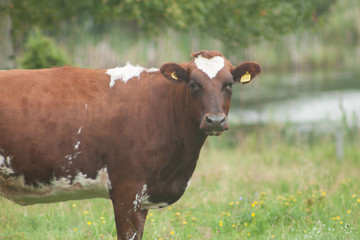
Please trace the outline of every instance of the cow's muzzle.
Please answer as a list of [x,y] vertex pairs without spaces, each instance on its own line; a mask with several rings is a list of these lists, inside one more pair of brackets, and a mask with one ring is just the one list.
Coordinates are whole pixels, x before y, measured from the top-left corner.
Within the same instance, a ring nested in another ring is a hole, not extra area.
[[221,114],[205,114],[200,124],[200,129],[204,131],[207,135],[213,136],[213,135],[217,136],[221,135],[224,130],[228,130],[229,128],[229,126],[227,122],[227,118],[226,115],[221,113]]

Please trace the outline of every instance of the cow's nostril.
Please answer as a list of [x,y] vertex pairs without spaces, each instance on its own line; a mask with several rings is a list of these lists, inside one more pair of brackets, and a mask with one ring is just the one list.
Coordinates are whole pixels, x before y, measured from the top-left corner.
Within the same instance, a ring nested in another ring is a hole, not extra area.
[[224,116],[222,120],[221,121],[222,126],[225,122],[226,120],[226,119]]
[[207,123],[210,124],[213,122],[213,121],[210,116],[206,116],[206,118],[205,118]]

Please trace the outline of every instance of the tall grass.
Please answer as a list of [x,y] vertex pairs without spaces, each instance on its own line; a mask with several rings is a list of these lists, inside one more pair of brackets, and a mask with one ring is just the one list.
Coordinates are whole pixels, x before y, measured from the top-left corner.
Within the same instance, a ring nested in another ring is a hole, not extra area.
[[[191,185],[180,200],[170,207],[160,210],[150,210],[146,224],[144,239],[148,240],[159,239],[359,239],[360,233],[359,219],[360,209],[360,193],[358,168],[360,157],[359,141],[360,136],[358,131],[357,137],[346,141],[343,161],[337,161],[333,135],[313,136],[312,140],[300,135],[290,135],[276,126],[272,127],[249,129],[238,132],[230,145],[222,143],[229,136],[224,136],[220,139],[213,137],[208,140],[202,152]],[[0,239],[115,239],[116,233],[110,201],[98,199],[22,207],[4,199],[0,199]]]

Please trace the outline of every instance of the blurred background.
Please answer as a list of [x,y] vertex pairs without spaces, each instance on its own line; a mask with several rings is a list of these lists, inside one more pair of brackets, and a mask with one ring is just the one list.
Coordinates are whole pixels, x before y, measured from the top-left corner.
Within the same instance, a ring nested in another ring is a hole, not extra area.
[[[110,68],[130,62],[148,67],[159,67],[166,62],[184,62],[189,60],[191,52],[204,49],[221,51],[235,65],[247,60],[260,62],[264,71],[252,84],[235,87],[229,119],[233,126],[251,127],[274,126],[277,133],[280,127],[287,134],[306,135],[331,134],[341,147],[344,137],[358,138],[360,119],[360,71],[359,67],[360,53],[360,2],[356,0],[316,0],[312,1],[248,0],[239,1],[231,0],[198,1],[158,0],[85,0],[76,2],[69,0],[30,0],[26,1],[14,0],[0,0],[0,69],[23,68],[41,68],[66,65],[90,68]],[[229,141],[238,142],[240,137],[228,132],[226,136]]]
[[[0,69],[41,68],[67,65],[89,68],[112,68],[128,62],[150,68],[158,67],[167,62],[188,62],[191,53],[203,49],[221,51],[235,66],[244,61],[257,61],[263,66],[263,72],[248,85],[235,84],[229,117],[230,130],[219,137],[209,137],[201,153],[191,186],[177,204],[159,211],[151,211],[146,226],[144,239],[242,239],[360,239],[360,177],[359,172],[360,146],[360,0],[131,0],[0,0]],[[0,239],[116,239],[111,204],[101,199],[35,206],[24,208],[0,198]]]

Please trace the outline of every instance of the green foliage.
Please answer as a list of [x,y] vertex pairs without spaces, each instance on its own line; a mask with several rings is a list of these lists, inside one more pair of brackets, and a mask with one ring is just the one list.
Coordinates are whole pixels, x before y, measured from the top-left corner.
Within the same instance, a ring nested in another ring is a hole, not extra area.
[[22,36],[31,26],[36,25],[49,29],[54,30],[54,26],[58,27],[59,23],[66,21],[75,21],[85,16],[93,18],[96,22],[113,21],[117,19],[128,22],[134,22],[144,32],[150,34],[158,33],[170,28],[181,30],[194,29],[209,35],[233,46],[242,46],[263,39],[271,39],[277,36],[303,28],[315,25],[318,17],[327,12],[329,8],[335,0],[315,0],[311,1],[295,0],[288,1],[280,0],[216,0],[212,1],[202,0],[197,1],[189,0],[115,0],[85,0],[81,1],[63,0],[31,0],[25,1],[13,0],[9,8],[13,19],[14,33],[17,37]]
[[47,37],[41,33],[41,31],[37,29],[30,35],[26,43],[24,56],[21,60],[21,64],[22,68],[32,69],[45,68],[56,66],[62,66],[69,63],[68,57],[66,55],[55,43],[51,38]]

